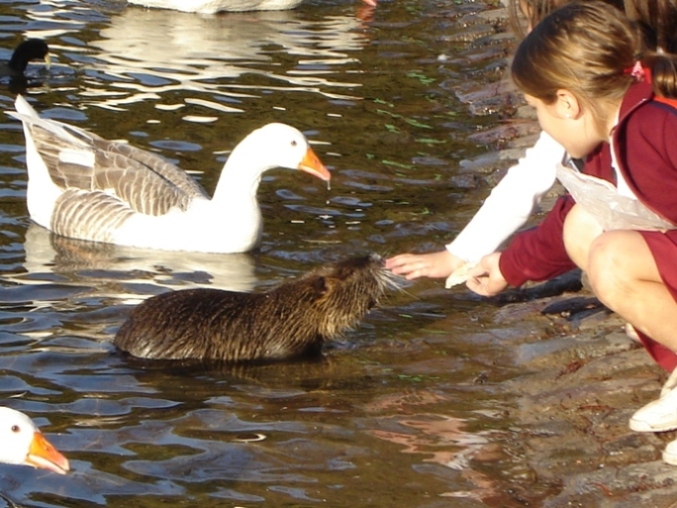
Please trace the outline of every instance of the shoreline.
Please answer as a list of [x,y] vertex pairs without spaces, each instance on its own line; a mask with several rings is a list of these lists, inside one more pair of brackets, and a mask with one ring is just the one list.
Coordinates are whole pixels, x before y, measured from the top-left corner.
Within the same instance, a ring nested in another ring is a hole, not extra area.
[[[635,411],[658,396],[667,373],[653,361],[643,347],[625,334],[623,320],[603,306],[581,282],[580,273],[571,272],[551,281],[508,291],[489,300],[499,305],[487,316],[498,328],[527,320],[534,332],[507,345],[506,358],[521,374],[500,383],[501,390],[514,397],[515,405],[511,415],[519,424],[518,439],[510,440],[509,451],[533,477],[514,487],[515,506],[647,508],[677,508],[677,468],[662,462],[661,455],[666,444],[677,437],[677,432],[639,433],[630,430],[628,420]],[[533,111],[519,100],[510,85],[502,79],[494,83],[471,86],[455,93],[474,115],[499,111],[507,117],[499,126],[479,133],[473,138],[477,143],[500,147],[472,160],[462,161],[460,171],[481,179],[490,189],[534,141],[539,129]],[[506,9],[490,9],[461,19],[468,25],[507,18]],[[556,186],[546,197],[527,225],[536,224],[562,191]],[[505,54],[514,40],[497,31],[493,38],[493,59]],[[478,40],[484,37],[482,28],[477,28]]]

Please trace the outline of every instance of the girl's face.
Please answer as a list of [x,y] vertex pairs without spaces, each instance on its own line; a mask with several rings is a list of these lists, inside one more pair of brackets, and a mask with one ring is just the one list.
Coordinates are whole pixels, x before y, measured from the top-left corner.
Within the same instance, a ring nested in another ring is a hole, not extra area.
[[526,102],[536,109],[538,121],[542,129],[563,146],[569,155],[574,158],[583,158],[595,149],[606,137],[600,136],[596,129],[590,113],[577,107],[573,109],[566,107],[559,98],[554,104],[547,104],[535,97],[525,94]]

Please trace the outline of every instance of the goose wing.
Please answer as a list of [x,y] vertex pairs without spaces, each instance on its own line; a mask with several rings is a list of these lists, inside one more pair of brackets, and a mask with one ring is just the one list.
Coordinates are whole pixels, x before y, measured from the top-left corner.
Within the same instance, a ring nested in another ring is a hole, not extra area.
[[65,191],[71,189],[94,192],[100,191],[118,198],[134,211],[149,215],[163,215],[175,206],[184,211],[195,198],[209,198],[204,190],[184,171],[153,153],[136,148],[126,143],[107,140],[93,133],[53,120],[41,119],[29,104],[20,95],[17,99],[17,113],[9,112],[10,116],[20,119],[24,124],[27,133],[32,139],[35,149],[42,159],[53,182]]

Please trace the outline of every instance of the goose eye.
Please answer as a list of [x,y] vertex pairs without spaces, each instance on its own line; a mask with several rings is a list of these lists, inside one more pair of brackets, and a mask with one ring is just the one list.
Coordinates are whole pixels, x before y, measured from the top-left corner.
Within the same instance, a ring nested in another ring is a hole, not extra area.
[[292,140],[291,146],[292,145],[293,147],[297,146],[297,142],[296,140]]
[[20,432],[21,429],[20,428],[18,425],[14,425],[11,427],[11,431],[14,433],[16,433]]

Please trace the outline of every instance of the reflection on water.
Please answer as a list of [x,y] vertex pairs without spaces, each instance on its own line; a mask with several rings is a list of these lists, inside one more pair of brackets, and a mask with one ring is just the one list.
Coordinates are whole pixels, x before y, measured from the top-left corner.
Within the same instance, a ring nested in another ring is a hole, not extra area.
[[[461,9],[486,8],[469,1],[441,6],[433,0],[384,1],[367,17],[350,0],[307,0],[295,11],[204,16],[130,7],[122,0],[8,0],[0,5],[0,43],[8,49],[21,37],[46,37],[56,62],[44,80],[27,90],[42,113],[112,138],[123,138],[193,169],[208,192],[214,187],[226,153],[251,129],[273,120],[301,127],[316,143],[317,152],[333,173],[331,192],[279,171],[264,177],[259,194],[266,227],[260,253],[222,256],[142,251],[57,238],[29,221],[25,203],[26,182],[23,135],[17,122],[0,121],[0,403],[27,412],[72,463],[68,476],[0,464],[0,491],[27,507],[86,506],[311,506],[474,507],[496,495],[496,484],[506,479],[483,469],[502,458],[491,446],[501,435],[489,429],[500,422],[491,413],[502,405],[471,385],[479,367],[474,348],[453,341],[462,311],[454,310],[447,292],[441,302],[418,296],[433,285],[424,282],[388,299],[386,308],[373,311],[358,328],[327,347],[324,363],[240,367],[151,364],[122,356],[110,342],[134,302],[169,289],[201,285],[250,291],[297,276],[318,264],[367,251],[386,254],[421,244],[439,244],[460,224],[477,197],[447,187],[459,159],[481,151],[464,140],[478,126],[456,102],[451,81],[464,79],[460,65],[437,57],[468,49],[441,37]],[[12,108],[14,90],[2,89],[1,108]],[[446,319],[436,336],[428,327],[442,316]],[[245,438],[262,434],[260,442]]]
[[[11,277],[14,282],[28,284],[50,282],[58,274],[60,281],[69,280],[78,284],[94,283],[97,295],[138,301],[138,293],[143,291],[143,286],[157,286],[153,294],[162,288],[177,288],[192,284],[236,291],[251,291],[256,283],[254,260],[250,254],[238,254],[218,255],[193,253],[189,256],[178,253],[159,251],[150,251],[76,240],[55,235],[35,224],[31,223],[26,233],[24,246],[25,252],[24,266],[26,273]],[[103,289],[116,284],[129,293],[103,295]],[[130,279],[130,275],[135,275],[138,279]]]
[[[336,72],[331,68],[356,62],[352,53],[359,50],[366,40],[360,30],[360,21],[351,16],[329,16],[323,20],[307,22],[299,18],[294,11],[279,11],[230,14],[226,16],[199,16],[166,10],[145,10],[129,8],[111,17],[109,26],[100,32],[101,39],[90,42],[90,46],[100,49],[96,65],[88,73],[93,79],[91,87],[82,94],[90,97],[93,104],[109,108],[125,106],[144,100],[154,100],[161,104],[171,98],[174,91],[208,92],[218,102],[203,100],[198,103],[214,112],[243,112],[238,105],[243,98],[255,98],[269,90],[300,91],[314,91],[333,98],[353,98],[342,93],[359,87],[358,83],[342,81],[329,77]],[[273,54],[294,55],[298,65],[288,70],[273,62]],[[244,74],[262,77],[256,84],[246,84],[236,79]],[[190,117],[198,121],[210,121],[210,117]],[[102,92],[101,84],[112,88]]]

